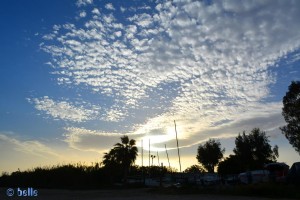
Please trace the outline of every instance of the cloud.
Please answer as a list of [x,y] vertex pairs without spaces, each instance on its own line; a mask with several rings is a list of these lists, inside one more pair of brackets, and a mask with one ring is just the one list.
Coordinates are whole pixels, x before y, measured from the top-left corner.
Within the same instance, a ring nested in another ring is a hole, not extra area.
[[116,107],[116,109],[110,109],[107,113],[105,117],[102,119],[106,121],[119,122],[121,120],[123,120],[125,115],[127,114],[125,113],[123,113],[120,109],[119,111]]
[[100,15],[100,13],[99,9],[95,8],[92,10],[92,12],[93,14]]
[[92,106],[92,108],[88,109],[84,108],[83,106],[79,106],[77,107],[73,105],[66,101],[55,101],[51,99],[47,96],[45,96],[41,98],[36,98],[28,99],[28,101],[34,104],[35,104],[35,108],[40,111],[43,111],[48,115],[54,118],[55,119],[59,119],[76,122],[82,122],[88,120],[94,119],[99,113],[99,107]]
[[87,15],[85,11],[81,11],[79,14],[79,17],[82,18],[86,17],[86,15]]
[[[66,131],[64,135],[65,139],[64,140],[68,145],[68,146],[73,148],[76,149],[84,151],[94,151],[103,153],[113,147],[113,145],[120,141],[122,134],[113,132],[108,132],[92,130],[83,128],[73,127],[66,127],[65,130]],[[129,137],[131,137],[130,135],[129,133]]]
[[115,9],[112,3],[107,3],[105,6],[106,9],[111,10],[115,10]]
[[132,17],[128,18],[130,22],[131,21],[132,21],[136,23],[137,25],[142,27],[145,28],[152,24],[153,22],[152,16],[148,14],[144,13],[139,15],[135,15]]
[[120,10],[123,14],[126,10],[126,8],[121,6],[120,9]]
[[[1,146],[10,146],[10,150],[11,149],[18,152],[29,154],[35,156],[46,158],[50,157],[48,156],[55,157],[60,157],[59,154],[55,153],[55,151],[44,144],[36,140],[19,140],[13,137],[15,135],[9,135],[0,133],[0,142],[3,143]],[[0,148],[2,149],[1,152],[7,151]]]
[[93,3],[93,0],[77,0],[76,5],[79,7],[88,5]]
[[[249,126],[253,126],[257,123],[250,120],[270,115],[275,116],[272,109],[264,109],[265,105],[280,110],[278,102],[265,102],[270,95],[270,86],[276,82],[276,75],[272,70],[276,69],[276,63],[284,56],[300,48],[299,1],[253,1],[249,2],[219,1],[209,4],[204,1],[180,2],[163,1],[155,6],[156,10],[151,11],[142,9],[138,14],[126,9],[126,15],[120,15],[97,13],[99,17],[90,19],[86,16],[83,27],[72,24],[61,24],[62,29],[52,35],[40,48],[51,55],[58,84],[84,88],[102,97],[110,99],[112,106],[106,109],[104,118],[116,122],[123,122],[131,117],[136,110],[140,110],[140,117],[144,121],[136,126],[135,133],[150,134],[152,130],[164,130],[161,137],[156,133],[154,141],[163,142],[161,138],[167,138],[171,141],[168,131],[173,125],[173,119],[178,119],[179,136],[185,146],[190,146],[211,136],[218,137],[230,137],[224,133],[208,131],[220,128],[229,123],[235,124],[249,116]],[[48,111],[53,108],[46,106],[38,100],[36,104],[40,109],[57,118],[78,121],[90,120],[93,110],[85,110],[76,108],[71,104],[64,103],[71,113],[84,113],[82,114],[71,114],[71,117],[57,111]],[[114,10],[113,4],[105,4],[106,9]],[[60,102],[53,102],[54,105],[60,105]]]

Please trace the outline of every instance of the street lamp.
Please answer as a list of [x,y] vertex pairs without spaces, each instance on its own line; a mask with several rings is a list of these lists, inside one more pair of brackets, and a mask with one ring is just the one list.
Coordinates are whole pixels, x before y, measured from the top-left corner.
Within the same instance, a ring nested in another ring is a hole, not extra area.
[[155,155],[151,155],[152,163],[152,167],[153,165],[153,160],[156,156]]

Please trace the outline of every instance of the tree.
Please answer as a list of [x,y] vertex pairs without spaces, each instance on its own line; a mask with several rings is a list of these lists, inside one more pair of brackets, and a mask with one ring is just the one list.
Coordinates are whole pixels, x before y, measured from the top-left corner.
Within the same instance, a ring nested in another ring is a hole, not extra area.
[[280,128],[282,132],[289,141],[290,144],[294,147],[296,151],[300,154],[300,81],[293,81],[289,87],[289,90],[283,98],[283,103],[282,114],[287,124],[287,125]]
[[204,145],[199,145],[198,149],[198,153],[196,157],[199,163],[201,163],[208,172],[212,173],[214,172],[214,168],[219,162],[223,157],[223,155],[225,151],[225,148],[221,149],[221,145],[220,142],[213,139],[209,139]]
[[276,144],[273,150],[270,144],[269,145],[269,140],[265,133],[258,128],[254,128],[247,136],[244,130],[243,135],[239,134],[235,140],[235,144],[236,146],[233,151],[237,157],[239,161],[241,168],[241,169],[245,170],[256,169],[260,169],[267,163],[274,162],[278,156],[278,147]]
[[205,170],[199,165],[193,165],[189,167],[184,170],[185,173],[203,173]]
[[105,167],[111,170],[116,169],[121,169],[123,172],[124,181],[126,182],[127,180],[127,175],[131,165],[133,164],[136,159],[138,150],[136,146],[135,147],[136,141],[132,139],[130,141],[128,137],[129,136],[124,136],[122,137],[121,138],[121,143],[118,143],[114,145],[114,149],[113,147],[109,152],[104,155],[103,159],[103,163]]
[[242,169],[241,164],[239,161],[239,158],[235,155],[230,155],[230,156],[226,158],[222,161],[219,163],[218,168],[218,174],[222,175],[237,174],[243,171],[243,167]]

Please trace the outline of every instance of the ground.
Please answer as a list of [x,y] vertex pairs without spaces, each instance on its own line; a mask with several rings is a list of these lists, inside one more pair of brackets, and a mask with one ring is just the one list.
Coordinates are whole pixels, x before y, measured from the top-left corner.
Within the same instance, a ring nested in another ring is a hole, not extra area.
[[148,200],[190,200],[194,199],[209,200],[267,200],[268,198],[249,197],[235,196],[228,196],[200,194],[182,195],[171,195],[155,193],[151,192],[151,190],[147,189],[138,189],[116,190],[118,189],[110,190],[48,190],[44,189],[38,190],[38,197],[15,197],[17,196],[9,197],[6,194],[7,188],[0,188],[0,200],[28,200],[32,199],[53,200],[102,200],[109,199],[118,200],[125,199]]

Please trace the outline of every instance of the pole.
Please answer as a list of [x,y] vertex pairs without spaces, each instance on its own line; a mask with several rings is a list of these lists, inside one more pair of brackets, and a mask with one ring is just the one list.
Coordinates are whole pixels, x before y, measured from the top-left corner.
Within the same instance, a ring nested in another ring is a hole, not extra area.
[[141,146],[142,150],[141,148],[142,154],[142,181],[144,185],[145,183],[144,171],[143,162],[143,140],[141,140]]
[[150,138],[149,140],[149,168],[150,166]]
[[143,166],[143,140],[141,140],[141,146],[142,160],[142,168]]
[[170,167],[171,169],[170,164],[168,153],[166,146],[166,145],[165,143],[165,148],[167,156],[169,167],[169,169]]
[[177,147],[178,151],[179,162],[180,170],[181,173],[181,162],[180,158],[179,147],[177,134],[176,123],[174,119],[175,130],[176,134]]
[[157,152],[158,163],[158,167],[160,164],[159,159],[158,150]]

